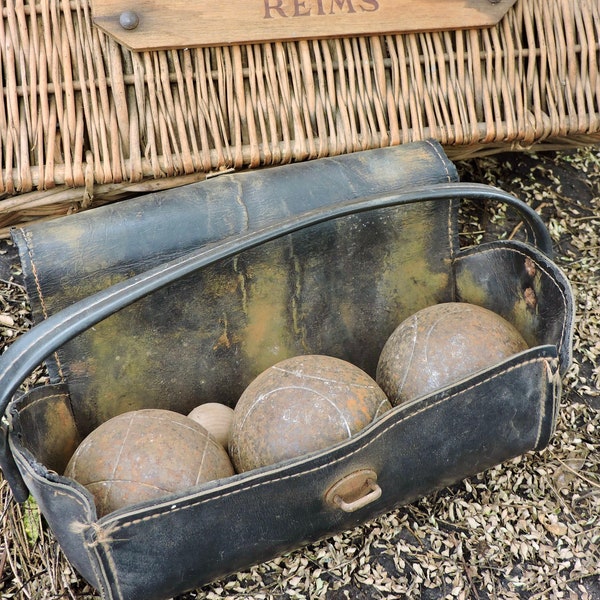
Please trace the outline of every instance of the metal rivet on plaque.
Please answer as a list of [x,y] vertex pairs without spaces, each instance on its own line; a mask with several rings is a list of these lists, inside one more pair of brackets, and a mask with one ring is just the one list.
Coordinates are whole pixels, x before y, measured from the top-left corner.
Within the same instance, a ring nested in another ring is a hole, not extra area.
[[128,30],[132,30],[136,28],[139,24],[139,18],[138,14],[133,11],[125,11],[120,14],[119,18],[119,22],[122,28]]

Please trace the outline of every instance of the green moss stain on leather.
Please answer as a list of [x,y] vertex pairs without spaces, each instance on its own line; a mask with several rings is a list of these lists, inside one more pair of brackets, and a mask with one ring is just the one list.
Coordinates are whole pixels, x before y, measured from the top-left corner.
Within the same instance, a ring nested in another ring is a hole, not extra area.
[[[161,368],[160,355],[167,349],[158,347],[151,330],[141,328],[135,335],[131,330],[131,319],[136,320],[130,311],[124,310],[112,316],[95,326],[87,341],[91,355],[90,359],[80,364],[88,373],[79,372],[73,373],[75,382],[81,378],[87,379],[86,390],[75,407],[81,420],[82,426],[90,424],[94,427],[114,416],[132,410],[169,405],[169,398],[165,396],[163,389],[153,389],[149,383]],[[73,368],[77,371],[78,365],[74,363]]]
[[472,272],[466,269],[458,269],[456,277],[456,285],[457,301],[468,302],[480,306],[488,306],[488,298],[485,290],[477,279],[473,276]]
[[397,324],[421,308],[451,299],[450,262],[448,258],[447,241],[443,238],[438,242],[440,234],[436,220],[426,218],[425,206],[409,207],[401,230],[387,249],[386,255],[382,257],[381,268],[378,279],[378,297],[386,299],[392,318]]

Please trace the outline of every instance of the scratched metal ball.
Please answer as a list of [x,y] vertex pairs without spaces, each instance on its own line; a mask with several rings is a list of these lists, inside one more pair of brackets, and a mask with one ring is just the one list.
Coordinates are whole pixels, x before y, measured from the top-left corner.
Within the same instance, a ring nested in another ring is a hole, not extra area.
[[159,409],[145,409],[125,413],[108,420],[90,433],[81,443],[70,460],[65,471],[65,476],[73,478],[88,489],[94,498],[99,516],[136,503],[156,499],[170,493],[184,490],[201,483],[234,475],[231,462],[225,450],[201,425],[178,413]]
[[219,443],[226,448],[228,447],[231,427],[233,419],[233,409],[226,405],[214,402],[210,402],[195,407],[187,416],[192,419],[204,427],[208,432],[212,434]]
[[401,323],[387,340],[380,355],[375,378],[394,406],[441,389],[481,370],[490,367],[508,357],[524,350],[528,347],[522,336],[512,324],[490,310],[469,303],[443,303],[420,310]]
[[264,371],[246,388],[235,407],[229,447],[229,453],[237,472],[243,472],[323,449],[350,437],[391,408],[389,401],[374,380],[359,368],[345,361],[330,356],[307,355],[294,357],[280,362]]

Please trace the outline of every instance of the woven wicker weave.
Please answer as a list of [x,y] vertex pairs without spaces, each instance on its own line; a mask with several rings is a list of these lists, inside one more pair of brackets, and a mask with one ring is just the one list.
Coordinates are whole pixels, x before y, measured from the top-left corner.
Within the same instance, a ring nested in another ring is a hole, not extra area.
[[600,0],[519,0],[498,25],[492,29],[249,45],[245,46],[134,53],[124,49],[93,26],[87,0],[5,0],[2,12],[0,82],[3,104],[0,110],[0,229],[30,219],[54,216],[131,195],[203,179],[207,173],[230,168],[259,167],[430,138],[438,139],[454,159],[495,151],[536,147],[554,148],[600,141]]

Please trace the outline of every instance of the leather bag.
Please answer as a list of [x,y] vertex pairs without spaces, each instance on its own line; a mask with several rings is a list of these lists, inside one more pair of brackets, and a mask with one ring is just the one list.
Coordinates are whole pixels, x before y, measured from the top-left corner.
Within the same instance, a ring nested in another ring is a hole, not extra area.
[[[0,357],[0,407],[5,414],[1,450],[3,471],[18,502],[32,494],[69,561],[108,600],[164,600],[302,545],[339,532],[525,452],[544,448],[553,433],[561,392],[561,378],[571,362],[573,299],[568,281],[552,261],[550,236],[538,215],[523,202],[493,187],[458,182],[457,172],[437,142],[427,141],[261,170],[235,173],[13,231],[37,324]],[[381,348],[393,330],[405,318],[423,307],[452,300],[488,307],[515,325],[529,344],[529,349],[431,394],[396,407],[352,437],[327,449],[236,475],[97,517],[92,495],[62,472],[82,437],[114,415],[137,408],[165,408],[187,414],[195,405],[214,400],[233,406],[247,385],[263,370],[281,359],[300,354],[327,354],[348,360],[374,376]],[[462,199],[508,204],[518,211],[528,231],[528,242],[501,240],[461,249],[458,241],[457,210]],[[51,382],[21,395],[19,385],[42,360],[46,362]]]

